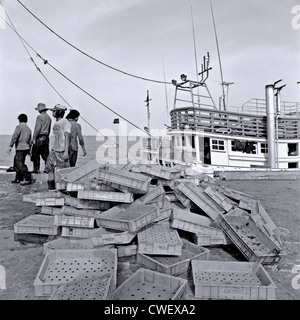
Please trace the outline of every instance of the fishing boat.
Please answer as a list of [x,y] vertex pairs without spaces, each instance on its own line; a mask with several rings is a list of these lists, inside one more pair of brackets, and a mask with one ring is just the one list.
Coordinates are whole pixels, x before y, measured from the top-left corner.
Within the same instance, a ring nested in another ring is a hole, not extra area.
[[206,83],[209,73],[209,54],[206,55],[200,74],[201,79],[197,81],[189,80],[186,75],[182,74],[180,83],[173,79],[172,83],[175,87],[174,105],[170,113],[170,124],[166,133],[170,136],[172,154],[167,157],[163,156],[163,144],[160,144],[160,151],[157,155],[161,163],[182,163],[195,164],[199,166],[207,166],[229,168],[249,168],[294,169],[299,168],[300,158],[299,146],[300,142],[300,103],[281,101],[280,92],[284,86],[279,86],[280,80],[265,87],[265,99],[258,99],[254,98],[239,107],[228,106],[225,102],[225,96],[221,97],[217,106]]

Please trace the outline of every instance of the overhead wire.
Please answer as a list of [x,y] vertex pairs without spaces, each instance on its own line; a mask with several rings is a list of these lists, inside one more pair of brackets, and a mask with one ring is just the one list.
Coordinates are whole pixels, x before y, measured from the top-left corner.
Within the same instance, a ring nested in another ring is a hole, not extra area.
[[[7,17],[9,20],[11,24],[7,23],[6,23],[17,35],[25,50],[29,56],[31,61],[35,66],[37,70],[43,77],[46,81],[59,96],[69,107],[70,109],[74,109],[73,108],[68,102],[51,83],[38,66],[27,48],[24,43],[26,43],[35,53],[36,51],[29,44],[26,40],[23,39],[16,29],[6,10],[4,8]],[[98,130],[89,122],[81,115],[80,118],[91,127],[98,133],[104,136],[104,135]],[[119,148],[122,147],[120,144],[115,141],[108,138],[108,140],[114,142]],[[0,3],[3,7],[1,0],[0,0]],[[1,16],[0,18],[3,19]]]
[[[45,59],[30,45],[28,43],[16,30],[15,27],[12,27],[8,24],[7,24],[18,36],[24,47],[29,55],[31,60],[34,64],[36,68],[41,74],[48,83],[63,100],[72,108],[62,96],[55,88],[46,77],[42,72],[40,68],[37,65],[34,60],[31,56],[28,50],[24,44],[25,43],[36,53],[37,57],[38,57],[43,60],[43,63],[48,65],[54,70],[71,83],[76,87],[82,91],[91,98],[116,115],[125,121],[144,133],[153,139],[157,139],[157,138],[151,135],[150,132],[144,130],[117,112],[96,98],[73,81],[61,72]],[[166,145],[167,147],[172,149],[174,153],[175,152],[181,152],[177,150],[171,145]],[[81,118],[99,133],[99,131],[93,126],[88,122],[81,117]],[[114,141],[113,141],[116,145],[120,147],[120,145]],[[8,15],[6,11],[7,17]],[[187,157],[187,155],[184,156]]]
[[47,25],[40,19],[31,11],[19,0],[17,0],[18,3],[38,21],[51,32],[67,44],[79,52],[91,59],[104,66],[113,70],[135,78],[147,81],[164,84],[173,84],[170,82],[168,82],[151,79],[135,75],[121,70],[105,63],[87,53],[71,43],[61,36]]

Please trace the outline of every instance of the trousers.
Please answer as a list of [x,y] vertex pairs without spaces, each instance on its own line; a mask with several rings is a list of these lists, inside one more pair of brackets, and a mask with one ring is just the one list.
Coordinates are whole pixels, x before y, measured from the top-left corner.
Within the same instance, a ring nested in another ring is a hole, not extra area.
[[46,165],[46,162],[49,155],[49,137],[45,135],[39,135],[37,138],[35,143],[32,148],[32,152],[31,161],[33,162],[33,166],[34,170],[40,170],[40,158],[42,158]]

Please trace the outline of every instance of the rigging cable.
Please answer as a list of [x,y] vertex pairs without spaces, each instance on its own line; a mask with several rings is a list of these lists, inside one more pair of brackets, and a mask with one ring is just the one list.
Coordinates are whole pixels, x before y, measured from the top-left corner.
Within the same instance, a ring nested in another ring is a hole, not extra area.
[[[6,10],[4,9],[7,16],[11,24],[7,23],[6,24],[16,33],[24,48],[29,56],[31,61],[35,66],[37,70],[43,77],[46,81],[59,96],[69,107],[71,109],[73,109],[71,105],[64,98],[52,84],[43,73],[40,68],[39,68],[29,52],[24,43],[26,43],[36,54],[36,52],[20,35],[16,29]],[[98,133],[104,136],[101,132],[100,132],[89,122],[81,115],[80,118]],[[113,142],[114,143],[120,148],[126,149],[120,145],[120,144],[115,141],[108,138],[108,140]],[[0,3],[3,7],[1,0],[0,0]],[[3,19],[2,16],[1,19]]]
[[[37,65],[34,60],[31,56],[27,49],[24,45],[23,41],[34,51],[39,58],[43,60],[43,62],[45,65],[47,64],[63,77],[71,83],[76,87],[82,91],[91,98],[106,108],[113,113],[139,130],[143,132],[150,137],[156,140],[157,140],[157,138],[153,136],[148,132],[142,129],[138,126],[115,111],[109,107],[93,96],[70,79],[51,64],[50,64],[48,60],[45,59],[30,45],[28,43],[16,30],[16,29],[7,24],[18,36],[30,57],[32,62],[33,62],[38,71],[41,73],[44,78],[49,84],[68,105],[72,108],[66,101],[58,92],[54,87],[48,80]],[[172,148],[173,152],[179,152],[181,151],[175,149],[173,146],[169,145],[164,145],[168,148]],[[85,120],[88,124],[98,132],[100,132],[90,124]],[[186,158],[190,158],[192,161],[193,159],[185,155]],[[113,141],[115,143],[119,146],[120,145]]]
[[65,39],[53,30],[48,26],[33,13],[19,0],[17,0],[18,3],[23,6],[26,11],[27,11],[37,20],[45,27],[51,32],[67,44],[79,52],[91,59],[106,67],[118,72],[122,73],[128,76],[129,76],[143,80],[157,83],[168,84],[173,84],[170,82],[168,82],[150,79],[132,74],[121,70],[107,64],[95,58],[77,47]]

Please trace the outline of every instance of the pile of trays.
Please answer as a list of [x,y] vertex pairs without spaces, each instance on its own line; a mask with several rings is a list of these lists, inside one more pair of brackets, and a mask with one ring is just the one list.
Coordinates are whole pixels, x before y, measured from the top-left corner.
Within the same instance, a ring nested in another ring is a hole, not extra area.
[[[56,171],[56,191],[23,195],[23,201],[31,202],[40,208],[40,213],[28,216],[14,225],[15,241],[35,241],[43,244],[45,257],[34,283],[35,294],[53,299],[108,299],[184,299],[189,288],[195,299],[275,299],[275,286],[264,268],[264,264],[277,263],[285,253],[282,251],[280,235],[277,228],[259,201],[240,192],[219,186],[209,175],[188,176],[182,166],[164,167],[156,165],[112,165],[94,160],[81,167],[63,169]],[[215,246],[234,245],[242,254],[246,261],[218,261],[210,260],[210,248]],[[139,265],[139,269],[119,284],[117,280],[118,261],[124,258]]]

